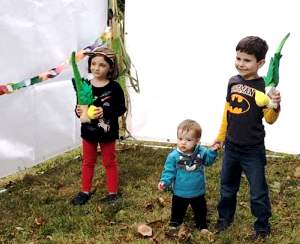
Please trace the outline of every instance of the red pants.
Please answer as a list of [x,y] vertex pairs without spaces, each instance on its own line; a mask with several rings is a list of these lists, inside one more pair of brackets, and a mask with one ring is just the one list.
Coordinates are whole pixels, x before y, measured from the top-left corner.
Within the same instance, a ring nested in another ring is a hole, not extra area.
[[[113,142],[104,143],[100,143],[101,152],[102,158],[102,163],[105,169],[106,173],[106,186],[109,193],[118,193],[118,167],[116,157],[116,152],[115,148],[116,144],[114,140]],[[97,149],[98,143],[93,143],[83,140],[83,160],[82,164],[81,187],[82,192],[90,192],[91,190],[92,183],[94,172],[95,165],[97,160]]]

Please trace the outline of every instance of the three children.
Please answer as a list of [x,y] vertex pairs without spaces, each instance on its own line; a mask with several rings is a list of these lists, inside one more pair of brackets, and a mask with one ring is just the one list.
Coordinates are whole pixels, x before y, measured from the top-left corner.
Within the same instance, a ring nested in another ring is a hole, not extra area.
[[[266,92],[263,78],[258,75],[258,71],[264,64],[268,46],[266,42],[257,36],[249,36],[242,39],[236,47],[236,57],[235,64],[238,74],[229,79],[225,107],[220,131],[213,145],[209,148],[198,145],[201,135],[201,126],[194,120],[184,120],[177,128],[177,147],[167,157],[158,187],[159,191],[171,187],[173,191],[170,226],[177,226],[182,224],[187,209],[190,204],[194,213],[195,224],[198,229],[207,229],[207,209],[205,197],[205,180],[204,167],[212,165],[216,158],[217,154],[216,150],[224,146],[224,155],[221,174],[220,200],[218,206],[219,218],[216,227],[219,232],[223,231],[228,228],[233,221],[236,207],[237,193],[239,189],[242,171],[244,172],[249,182],[251,202],[251,212],[257,218],[254,224],[255,238],[265,237],[270,234],[270,228],[269,219],[271,215],[271,209],[265,173],[266,157],[264,141],[265,133],[263,119],[270,124],[274,123],[279,115],[281,97],[278,90],[269,96],[272,102],[278,104],[277,109],[257,106],[255,99],[255,91]],[[115,155],[115,141],[118,137],[118,131],[117,118],[126,111],[123,92],[120,86],[113,80],[117,77],[112,75],[116,68],[116,62],[114,54],[107,49],[101,48],[92,52],[89,61],[89,68],[94,77],[90,82],[93,87],[93,93],[97,98],[94,104],[97,108],[96,122],[88,125],[82,124],[83,152],[82,179],[82,190],[71,202],[75,204],[83,204],[89,200],[91,184],[97,153],[97,146],[99,142],[103,156],[103,163],[106,169],[108,194],[107,199],[113,200],[117,198],[118,188],[118,180],[117,165]],[[99,127],[99,119],[109,124],[109,131],[105,131]],[[76,112],[80,116],[80,106]],[[88,128],[92,126],[97,132]]]

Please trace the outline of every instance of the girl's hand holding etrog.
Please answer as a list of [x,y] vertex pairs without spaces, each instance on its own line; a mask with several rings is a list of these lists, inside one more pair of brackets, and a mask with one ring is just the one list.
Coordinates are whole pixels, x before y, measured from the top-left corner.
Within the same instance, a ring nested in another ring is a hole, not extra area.
[[97,107],[93,105],[91,105],[88,110],[88,117],[91,119],[99,119],[103,117],[103,111],[102,107]]

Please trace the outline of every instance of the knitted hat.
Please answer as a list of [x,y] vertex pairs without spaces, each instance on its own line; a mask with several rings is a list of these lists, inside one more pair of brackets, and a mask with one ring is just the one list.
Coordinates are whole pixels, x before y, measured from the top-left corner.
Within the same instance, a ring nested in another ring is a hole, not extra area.
[[111,60],[114,64],[116,60],[116,56],[115,52],[108,48],[104,47],[97,47],[91,51],[89,51],[85,52],[86,55],[91,56],[96,56],[100,55],[101,57],[101,55],[105,56]]
[[90,67],[90,62],[93,56],[104,56],[110,60],[112,64],[112,69],[109,73],[109,78],[114,80],[118,78],[119,72],[116,55],[114,51],[108,48],[104,47],[97,47],[91,51],[89,51],[85,52],[86,55],[90,57],[89,60],[89,65]]

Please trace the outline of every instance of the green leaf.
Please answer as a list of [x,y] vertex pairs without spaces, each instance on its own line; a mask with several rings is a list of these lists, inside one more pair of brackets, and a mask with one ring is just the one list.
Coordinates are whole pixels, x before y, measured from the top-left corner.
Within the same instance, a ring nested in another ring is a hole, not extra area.
[[78,100],[78,104],[81,105],[89,105],[93,103],[93,98],[92,89],[91,85],[90,85],[83,81],[82,80],[78,67],[76,63],[76,56],[74,51],[73,51],[70,59],[72,67],[75,83],[77,94]]
[[281,53],[282,48],[290,34],[289,32],[282,40],[279,45],[274,55],[271,59],[269,65],[267,75],[268,76],[264,77],[265,84],[266,88],[268,86],[277,87],[277,86],[279,82],[279,70],[280,60],[282,56]]

